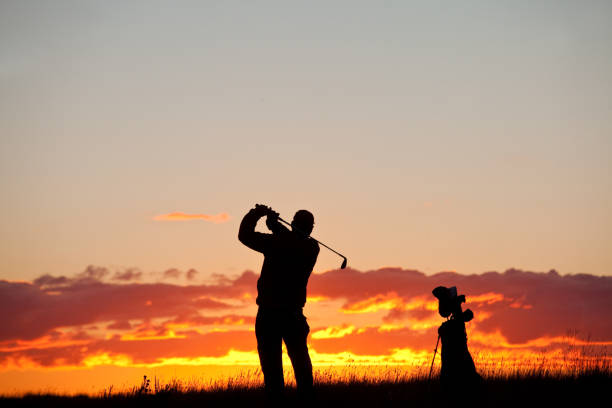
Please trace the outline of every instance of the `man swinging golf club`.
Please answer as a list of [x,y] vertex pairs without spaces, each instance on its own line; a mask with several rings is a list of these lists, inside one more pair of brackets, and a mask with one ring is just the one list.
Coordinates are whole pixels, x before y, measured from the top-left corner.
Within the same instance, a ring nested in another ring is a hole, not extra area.
[[[319,251],[318,241],[309,237],[314,225],[314,216],[304,209],[296,212],[291,224],[291,230],[280,224],[279,214],[267,206],[258,204],[245,215],[241,222],[238,237],[241,242],[248,247],[264,254],[264,260],[257,286],[258,294],[256,302],[259,307],[255,325],[258,352],[267,394],[272,401],[278,401],[282,396],[284,385],[282,362],[282,341],[284,340],[294,370],[298,392],[306,399],[312,398],[313,388],[312,366],[307,345],[307,337],[310,330],[302,310],[306,301],[306,288],[309,277],[316,262]],[[272,234],[254,232],[258,219],[267,216],[266,224]]]

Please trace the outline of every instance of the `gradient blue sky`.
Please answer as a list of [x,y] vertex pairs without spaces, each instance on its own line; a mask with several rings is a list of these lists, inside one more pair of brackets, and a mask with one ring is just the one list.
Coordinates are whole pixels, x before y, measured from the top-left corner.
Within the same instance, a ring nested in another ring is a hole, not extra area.
[[[296,209],[309,208],[316,216],[315,236],[349,256],[349,264],[362,270],[393,265],[431,273],[447,269],[469,274],[514,267],[542,272],[555,267],[560,273],[612,273],[612,73],[612,3],[608,1],[322,1],[299,2],[165,1],[1,1],[0,12],[0,278],[30,279],[44,273],[73,274],[90,264],[114,268],[137,267],[147,271],[195,268],[207,274],[258,270],[262,258],[241,246],[236,237],[240,217],[256,202],[268,203],[289,218]],[[234,218],[226,223],[152,221],[153,216],[175,211],[212,214],[227,212]],[[334,254],[321,252],[317,272],[340,265]]]

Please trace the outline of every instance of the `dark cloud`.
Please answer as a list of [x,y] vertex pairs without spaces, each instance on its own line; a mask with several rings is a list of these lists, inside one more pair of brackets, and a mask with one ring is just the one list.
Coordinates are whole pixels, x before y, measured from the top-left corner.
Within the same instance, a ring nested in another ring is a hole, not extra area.
[[178,279],[180,276],[182,272],[179,270],[175,268],[174,268],[166,270],[163,274],[163,277],[166,278]]
[[143,273],[139,270],[134,268],[131,268],[124,271],[118,271],[114,274],[112,279],[114,280],[127,281],[140,280],[142,277]]
[[89,265],[84,271],[77,275],[77,279],[86,280],[90,279],[95,280],[100,280],[110,273],[107,268]]
[[106,329],[113,330],[128,330],[132,329],[132,326],[129,321],[125,320],[121,321],[115,321],[114,323],[107,325]]
[[193,300],[192,305],[199,309],[220,309],[236,307],[230,304],[222,302],[208,298],[200,298]]
[[72,280],[64,276],[56,277],[52,276],[48,274],[46,274],[34,280],[33,283],[36,286],[61,286],[66,285],[72,282]]
[[195,279],[195,278],[198,273],[198,271],[192,268],[186,272],[186,277],[188,280],[192,280]]
[[[73,277],[43,275],[31,283],[0,281],[0,326],[0,362],[15,361],[22,357],[44,366],[81,363],[86,356],[98,353],[125,354],[140,362],[153,362],[162,357],[222,356],[229,350],[256,350],[253,332],[243,328],[254,324],[254,316],[235,314],[236,310],[255,302],[257,274],[249,270],[236,277],[217,275],[211,284],[140,283],[134,281],[139,271],[134,269],[121,272],[132,274],[123,279],[103,268],[91,266]],[[435,299],[430,291],[437,286],[457,286],[459,291],[467,296],[467,306],[474,311],[476,318],[469,324],[468,331],[475,334],[471,344],[487,347],[487,335],[501,335],[510,343],[518,344],[545,337],[557,338],[574,329],[596,341],[612,341],[612,323],[607,314],[612,308],[612,277],[587,275],[561,275],[557,272],[539,273],[512,269],[503,273],[491,272],[469,275],[447,272],[431,275],[396,267],[362,272],[352,269],[334,270],[312,276],[308,288],[309,295],[340,301],[343,307],[335,313],[373,311],[394,328],[366,327],[336,338],[311,338],[312,347],[321,354],[348,351],[362,355],[391,354],[394,349],[429,350],[436,337],[436,326],[444,320],[431,307]],[[107,339],[89,337],[100,334],[86,332],[95,325],[120,332],[117,336]],[[200,333],[195,326],[219,325],[221,331]],[[23,346],[29,341],[35,343],[46,339],[51,346]],[[219,316],[202,315],[205,310],[216,312]],[[150,338],[168,336],[172,333],[182,338]],[[425,329],[410,328],[415,322]],[[126,334],[133,336],[131,340],[121,339]]]
[[[8,311],[0,316],[0,342],[13,339],[29,340],[42,336],[55,328],[61,327],[78,326],[100,322],[167,317],[196,313],[200,308],[229,309],[243,306],[242,298],[246,292],[253,298],[256,290],[256,275],[249,271],[227,284],[181,286],[163,283],[131,283],[123,284],[104,282],[92,277],[104,277],[107,273],[100,273],[100,269],[88,268],[85,273],[78,275],[74,278],[44,276],[31,283],[0,281],[0,310]],[[234,300],[235,306],[212,298]]]
[[[563,335],[569,329],[576,329],[584,333],[590,333],[594,339],[612,339],[612,320],[606,315],[612,308],[612,277],[582,274],[570,275],[561,275],[554,270],[547,273],[539,273],[510,269],[503,273],[489,272],[481,274],[463,275],[452,272],[446,272],[428,276],[418,271],[395,268],[385,268],[366,272],[362,272],[352,269],[336,270],[313,276],[309,285],[309,296],[325,296],[332,299],[346,299],[346,307],[375,296],[395,293],[407,302],[418,296],[429,296],[432,300],[431,290],[437,286],[457,286],[459,292],[467,295],[467,305],[476,313],[488,313],[490,317],[478,323],[478,329],[487,332],[500,331],[511,343],[522,343],[539,337]],[[392,320],[402,317],[422,318],[423,312],[405,312],[401,310],[392,310],[385,319]],[[487,293],[502,294],[503,301],[475,303],[470,300]]]
[[65,276],[54,277],[53,275],[46,274],[36,279],[32,282],[35,286],[44,287],[55,287],[68,286],[78,284],[83,284],[99,282],[110,273],[107,268],[90,265],[81,272],[70,278]]
[[255,321],[255,316],[239,315],[233,314],[218,316],[203,316],[198,314],[187,316],[177,316],[175,319],[165,322],[165,324],[187,324],[191,326],[220,325],[253,325]]

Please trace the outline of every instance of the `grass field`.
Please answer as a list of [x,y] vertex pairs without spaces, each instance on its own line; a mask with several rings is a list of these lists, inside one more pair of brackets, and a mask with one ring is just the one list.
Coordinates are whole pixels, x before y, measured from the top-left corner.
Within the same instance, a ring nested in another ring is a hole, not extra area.
[[[482,372],[485,381],[479,390],[464,390],[455,395],[451,395],[441,388],[435,372],[432,379],[428,381],[428,366],[416,370],[403,367],[351,367],[317,370],[315,375],[317,407],[437,407],[460,406],[483,407],[521,407],[525,406],[564,407],[588,406],[609,399],[609,391],[612,384],[612,372],[607,358],[570,370],[551,370],[544,365],[512,370],[489,369]],[[221,380],[205,383],[175,379],[167,383],[161,383],[155,379],[143,378],[141,384],[128,389],[116,390],[111,387],[101,391],[98,395],[73,395],[29,394],[11,397],[0,397],[0,407],[27,407],[31,406],[52,407],[262,407],[268,406],[261,385],[261,373],[257,370],[247,370],[239,375]],[[292,383],[292,374],[288,372],[284,406],[293,407],[303,406]]]

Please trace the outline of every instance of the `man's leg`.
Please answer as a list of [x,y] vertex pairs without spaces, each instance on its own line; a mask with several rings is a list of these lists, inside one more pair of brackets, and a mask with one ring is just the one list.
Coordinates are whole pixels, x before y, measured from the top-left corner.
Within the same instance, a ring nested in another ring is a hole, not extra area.
[[295,375],[298,392],[304,397],[311,398],[313,393],[313,379],[312,366],[307,345],[307,338],[309,331],[309,327],[303,314],[299,313],[289,317],[285,323],[284,327],[283,338],[285,342],[288,354],[291,360]]
[[284,382],[282,364],[282,337],[280,329],[278,325],[278,318],[274,313],[266,312],[260,308],[256,317],[255,330],[258,351],[261,367],[264,377],[265,389],[269,396],[273,398],[279,398],[283,392]]

